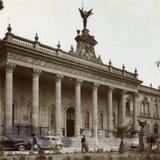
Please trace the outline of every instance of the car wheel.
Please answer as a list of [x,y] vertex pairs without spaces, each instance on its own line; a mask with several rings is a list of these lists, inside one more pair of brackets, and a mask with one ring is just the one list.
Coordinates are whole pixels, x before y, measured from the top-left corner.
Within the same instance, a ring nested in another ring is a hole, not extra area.
[[25,145],[22,144],[18,146],[18,151],[24,151],[25,149]]

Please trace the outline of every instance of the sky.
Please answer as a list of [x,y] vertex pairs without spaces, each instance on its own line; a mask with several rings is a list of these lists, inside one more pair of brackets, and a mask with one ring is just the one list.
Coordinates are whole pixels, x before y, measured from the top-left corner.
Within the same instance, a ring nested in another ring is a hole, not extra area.
[[[139,75],[139,79],[143,81],[143,85],[150,86],[151,82],[153,88],[157,88],[160,84],[160,69],[155,64],[156,61],[160,60],[160,0],[83,0],[84,9],[87,10],[93,9],[93,15],[90,16],[88,20],[88,29],[90,30],[90,34],[94,36],[98,43],[95,47],[96,55],[101,55],[103,63],[108,64],[110,58],[113,66],[119,68],[124,64],[127,71],[134,72],[136,67]],[[69,51],[72,44],[76,49],[76,43],[74,39],[76,36],[76,30],[78,29],[83,30],[83,24],[78,9],[82,7],[82,0],[9,0],[3,0],[5,8],[0,13],[0,38],[2,39],[5,35],[8,24],[11,24],[12,32],[16,35],[29,39],[34,40],[35,34],[38,33],[39,41],[44,44],[54,47],[57,46],[59,40],[61,44],[61,48],[65,51]]]

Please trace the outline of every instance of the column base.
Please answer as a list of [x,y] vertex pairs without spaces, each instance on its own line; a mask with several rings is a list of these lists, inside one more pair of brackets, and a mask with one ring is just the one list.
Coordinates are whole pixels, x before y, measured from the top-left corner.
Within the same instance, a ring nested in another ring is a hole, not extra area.
[[107,134],[107,137],[113,137],[113,134],[111,130],[109,130]]
[[81,137],[81,135],[74,135],[74,137]]
[[11,130],[8,130],[4,131],[4,134],[10,136],[8,135],[13,135],[13,131]]
[[11,132],[5,132],[4,135],[11,137],[13,136],[13,133]]
[[57,137],[62,137],[62,134],[58,133],[53,134]]
[[32,130],[32,136],[33,134],[38,135],[39,133],[38,128],[37,127],[33,127]]

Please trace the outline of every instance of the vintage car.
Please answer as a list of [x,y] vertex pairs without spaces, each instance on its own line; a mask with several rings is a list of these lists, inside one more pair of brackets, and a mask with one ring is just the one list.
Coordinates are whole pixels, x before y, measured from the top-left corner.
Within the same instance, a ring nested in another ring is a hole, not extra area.
[[131,143],[131,148],[138,148],[139,146],[139,139],[138,135],[136,135],[132,138]]
[[[50,135],[49,136],[47,135],[45,136],[41,136],[43,137],[38,138],[38,144],[37,144],[39,148],[39,149],[48,150],[55,150],[53,149],[57,150],[61,150],[63,147],[64,146],[63,143],[62,143],[60,138]],[[32,144],[31,140],[30,143]]]
[[23,139],[11,137],[5,135],[1,135],[0,138],[0,150],[3,151],[8,150],[6,151],[10,150],[14,150],[23,151],[27,148],[27,146],[24,141]]

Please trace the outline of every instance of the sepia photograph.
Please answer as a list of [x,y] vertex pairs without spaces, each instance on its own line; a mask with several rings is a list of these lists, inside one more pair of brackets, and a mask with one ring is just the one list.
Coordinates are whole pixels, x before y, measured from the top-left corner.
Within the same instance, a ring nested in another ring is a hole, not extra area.
[[160,0],[72,0],[68,1],[64,0],[0,0],[0,160],[160,160]]

